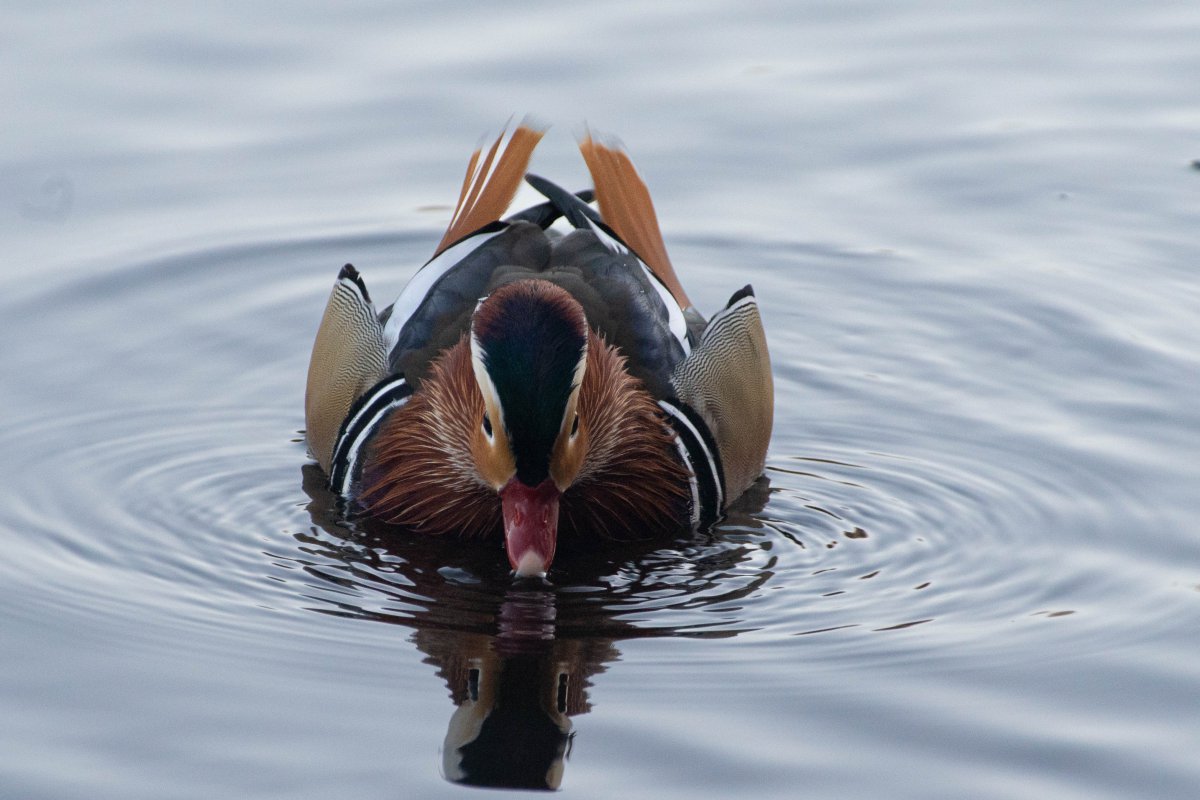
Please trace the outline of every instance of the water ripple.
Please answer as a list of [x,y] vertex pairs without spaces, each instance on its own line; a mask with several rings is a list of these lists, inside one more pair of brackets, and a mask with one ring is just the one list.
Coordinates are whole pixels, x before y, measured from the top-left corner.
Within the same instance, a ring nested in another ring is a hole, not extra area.
[[[512,589],[499,543],[469,544],[418,537],[342,520],[316,468],[306,463],[299,434],[299,379],[305,348],[295,343],[296,320],[319,307],[325,284],[316,265],[298,275],[284,271],[297,248],[266,243],[129,265],[116,277],[66,287],[41,300],[81,314],[88,305],[132,320],[115,347],[128,358],[147,340],[138,311],[162,305],[161,286],[142,277],[169,272],[195,293],[175,327],[155,331],[161,349],[181,353],[197,342],[211,342],[212,355],[187,364],[192,388],[223,372],[223,388],[198,397],[159,381],[141,402],[99,411],[48,409],[46,415],[11,423],[2,434],[7,451],[28,454],[1,522],[23,532],[18,557],[1,568],[12,580],[41,584],[38,600],[86,616],[151,603],[172,610],[178,622],[199,626],[257,609],[237,624],[303,626],[306,615],[397,623],[411,628],[496,634]],[[975,646],[1015,620],[1077,620],[1088,580],[1104,567],[1082,563],[1047,575],[1047,532],[1097,524],[1116,502],[1136,521],[1153,517],[1143,500],[1068,441],[1053,446],[943,408],[936,437],[912,435],[919,418],[897,413],[887,420],[794,419],[791,397],[852,402],[865,392],[900,409],[896,386],[884,380],[863,384],[860,373],[784,359],[780,363],[781,418],[766,477],[710,532],[677,540],[560,556],[554,575],[554,634],[561,638],[742,637],[769,642],[797,636],[834,641],[919,630],[954,641],[959,629],[973,625]],[[306,243],[313,262],[333,252],[358,251],[370,262],[416,246],[405,238],[360,238]],[[265,279],[231,305],[215,302],[232,280],[251,271]],[[263,331],[251,351],[231,345],[228,332],[255,326]],[[1150,593],[1126,612],[1155,617]],[[1075,493],[1080,502],[1064,507],[1060,493]]]

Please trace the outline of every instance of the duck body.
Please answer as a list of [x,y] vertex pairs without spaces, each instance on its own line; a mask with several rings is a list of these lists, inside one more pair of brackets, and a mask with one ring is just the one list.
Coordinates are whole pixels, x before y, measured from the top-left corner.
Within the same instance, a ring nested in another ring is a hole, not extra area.
[[[395,302],[377,314],[361,276],[348,264],[338,276],[314,345],[306,393],[306,432],[310,451],[354,511],[420,532],[470,538],[503,536],[510,564],[518,575],[545,574],[560,539],[643,539],[709,524],[761,474],[771,428],[773,391],[765,337],[751,287],[735,292],[727,306],[707,321],[691,306],[667,259],[648,194],[624,152],[587,139],[580,145],[596,183],[599,214],[588,204],[593,192],[574,195],[524,170],[541,133],[522,124],[498,158],[500,139],[484,159],[475,151],[453,220],[434,256],[413,278]],[[522,177],[548,197],[546,203],[501,219]],[[550,226],[561,218],[569,227],[565,234]]]

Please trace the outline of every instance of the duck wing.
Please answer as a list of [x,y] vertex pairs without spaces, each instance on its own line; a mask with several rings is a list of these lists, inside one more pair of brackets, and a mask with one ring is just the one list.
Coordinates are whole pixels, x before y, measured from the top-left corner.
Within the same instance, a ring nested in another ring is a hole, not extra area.
[[341,270],[330,294],[311,354],[305,394],[305,431],[310,453],[328,473],[338,432],[350,408],[361,395],[383,377],[386,370],[387,352],[380,324],[365,284],[355,267],[347,263]]
[[676,396],[661,404],[666,412],[677,418],[680,413],[697,416],[707,428],[716,451],[712,459],[719,467],[723,480],[721,507],[740,496],[762,473],[773,424],[773,380],[766,338],[753,289],[748,285],[732,296],[724,309],[714,314],[698,345],[687,358],[678,365],[670,379]]

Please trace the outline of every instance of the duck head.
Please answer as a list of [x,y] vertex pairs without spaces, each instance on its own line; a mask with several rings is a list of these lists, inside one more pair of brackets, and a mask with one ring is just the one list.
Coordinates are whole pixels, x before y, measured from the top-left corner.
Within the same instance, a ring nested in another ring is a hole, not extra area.
[[506,551],[511,565],[518,576],[544,576],[555,555],[560,497],[579,475],[588,446],[587,428],[579,415],[579,396],[587,361],[588,324],[583,308],[568,292],[547,281],[526,279],[507,284],[479,302],[472,319],[470,341],[472,367],[484,407],[471,441],[471,454],[481,479],[499,494],[502,506]]

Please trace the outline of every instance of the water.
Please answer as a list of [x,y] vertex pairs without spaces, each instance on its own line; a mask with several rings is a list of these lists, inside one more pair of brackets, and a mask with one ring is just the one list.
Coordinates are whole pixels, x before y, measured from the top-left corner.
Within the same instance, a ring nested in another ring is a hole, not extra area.
[[[555,779],[573,797],[1193,797],[1200,782],[1196,633],[1200,618],[1200,356],[1197,219],[1200,215],[1199,11],[1190,4],[973,6],[933,3],[687,5],[437,10],[366,4],[279,12],[267,3],[166,12],[155,6],[13,5],[0,38],[0,153],[1,449],[7,454],[0,510],[0,796],[10,798],[476,797],[450,780]],[[303,452],[301,399],[309,346],[336,268],[353,261],[380,297],[393,296],[438,240],[468,152],[483,132],[528,109],[556,124],[535,157],[535,170],[574,186],[588,183],[570,134],[584,121],[622,136],[651,185],[672,255],[692,296],[710,312],[746,280],[758,288],[776,368],[777,422],[766,478],[712,533],[565,559],[550,591],[510,585],[499,549],[406,538],[340,522]],[[494,697],[503,699],[475,749],[457,750]],[[487,749],[520,739],[526,762]]]

